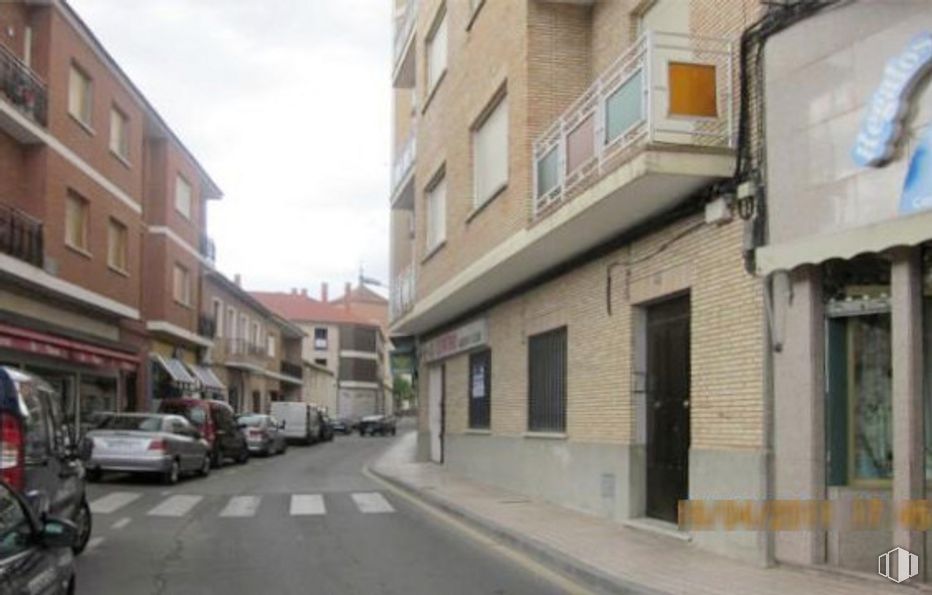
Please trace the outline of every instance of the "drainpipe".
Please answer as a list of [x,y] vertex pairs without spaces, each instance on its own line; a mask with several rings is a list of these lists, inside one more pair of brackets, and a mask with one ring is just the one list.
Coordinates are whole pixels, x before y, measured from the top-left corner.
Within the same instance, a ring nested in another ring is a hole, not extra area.
[[[765,316],[763,322],[763,378],[762,395],[763,425],[762,439],[764,471],[763,484],[763,498],[765,503],[771,503],[775,497],[774,425],[774,351],[780,351],[780,346],[773,344],[772,324],[774,319],[774,296],[773,275],[767,275],[761,282],[765,307]],[[775,534],[765,528],[762,534],[763,563],[768,567],[775,565]]]

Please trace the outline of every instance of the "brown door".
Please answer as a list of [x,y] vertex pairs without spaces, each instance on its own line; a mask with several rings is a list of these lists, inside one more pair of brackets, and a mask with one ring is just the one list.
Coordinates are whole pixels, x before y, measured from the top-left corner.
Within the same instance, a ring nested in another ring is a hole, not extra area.
[[648,516],[676,523],[678,501],[688,498],[688,457],[690,437],[689,395],[690,391],[690,302],[688,295],[649,307],[647,314],[647,490],[646,511]]

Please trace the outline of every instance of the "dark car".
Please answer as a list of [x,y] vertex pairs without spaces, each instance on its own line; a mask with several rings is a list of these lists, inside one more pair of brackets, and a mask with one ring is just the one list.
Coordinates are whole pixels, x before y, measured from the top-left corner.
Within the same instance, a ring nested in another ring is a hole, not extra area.
[[345,418],[338,418],[331,421],[331,428],[334,433],[338,433],[346,435],[352,433],[354,426],[352,420]]
[[383,415],[372,415],[361,418],[358,424],[358,429],[360,436],[364,436],[368,435],[373,436],[377,434],[381,436],[396,434],[396,426],[394,417]]
[[229,405],[222,401],[208,399],[186,398],[163,399],[158,412],[181,415],[193,424],[207,442],[213,467],[221,467],[228,458],[241,464],[246,463],[249,457],[248,443],[244,434],[237,424],[233,410]]
[[74,549],[78,536],[77,528],[70,521],[47,517],[41,522],[28,502],[7,484],[0,480],[0,593],[12,595],[73,595],[75,591]]
[[85,472],[63,417],[58,396],[49,384],[37,376],[14,368],[0,367],[0,478],[29,501],[36,517],[43,518],[47,516],[73,521],[78,531],[78,538],[74,546],[75,553],[81,553],[91,536],[92,517],[85,493]]
[[237,417],[237,424],[245,433],[250,451],[268,456],[283,453],[287,450],[287,442],[283,431],[284,423],[269,415],[259,414],[247,414]]
[[325,442],[332,441],[334,436],[333,421],[326,413],[320,412],[321,426],[321,432],[320,439]]

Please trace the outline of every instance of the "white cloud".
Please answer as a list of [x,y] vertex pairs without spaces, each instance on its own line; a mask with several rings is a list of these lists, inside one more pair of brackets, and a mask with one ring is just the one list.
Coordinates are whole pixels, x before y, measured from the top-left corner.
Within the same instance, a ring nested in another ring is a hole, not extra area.
[[362,262],[368,275],[388,281],[388,208],[390,109],[391,3],[384,0],[176,0],[143,1],[70,0],[73,7],[225,192],[224,199],[210,205],[208,227],[218,246],[218,267],[229,274],[241,273],[248,288],[285,290],[329,281],[334,288],[355,277]]

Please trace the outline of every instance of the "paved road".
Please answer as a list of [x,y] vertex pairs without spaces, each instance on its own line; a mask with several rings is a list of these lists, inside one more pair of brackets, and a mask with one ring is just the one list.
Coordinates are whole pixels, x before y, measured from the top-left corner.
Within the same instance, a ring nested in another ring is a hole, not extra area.
[[221,593],[225,595],[329,594],[535,594],[566,593],[567,582],[552,582],[535,572],[534,566],[516,562],[492,545],[473,540],[462,530],[440,519],[361,473],[364,464],[387,447],[391,438],[338,437],[334,442],[310,447],[292,446],[286,454],[266,459],[254,458],[246,466],[227,466],[204,479],[189,478],[170,488],[150,480],[116,476],[90,486],[89,498],[95,511],[92,541],[78,562],[78,594],[99,595],[159,594],[172,595]]

